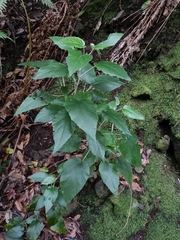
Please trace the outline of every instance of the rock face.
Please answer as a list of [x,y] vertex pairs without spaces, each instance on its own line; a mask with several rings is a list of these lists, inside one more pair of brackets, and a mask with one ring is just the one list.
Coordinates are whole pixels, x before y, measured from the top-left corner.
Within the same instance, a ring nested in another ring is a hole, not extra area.
[[168,135],[164,135],[164,137],[163,137],[157,142],[156,146],[158,150],[165,154],[167,151],[170,145],[170,137]]
[[104,183],[102,182],[104,181],[100,180],[95,184],[95,189],[96,195],[100,198],[105,198],[111,194],[111,193]]

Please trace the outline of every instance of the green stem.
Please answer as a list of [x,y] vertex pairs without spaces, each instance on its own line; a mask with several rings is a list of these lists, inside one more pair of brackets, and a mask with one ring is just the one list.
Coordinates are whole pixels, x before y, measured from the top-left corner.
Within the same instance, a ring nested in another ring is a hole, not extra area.
[[90,151],[90,149],[89,149],[84,157],[83,157],[82,161],[84,161],[89,153]]

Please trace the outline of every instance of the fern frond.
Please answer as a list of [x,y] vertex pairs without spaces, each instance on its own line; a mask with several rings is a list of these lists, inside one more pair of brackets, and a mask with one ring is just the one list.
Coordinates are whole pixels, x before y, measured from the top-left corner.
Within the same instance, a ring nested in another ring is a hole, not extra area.
[[[42,4],[43,4],[50,8],[57,10],[57,9],[54,3],[50,0],[40,0]],[[37,1],[39,0],[35,0]],[[1,1],[3,0],[0,0]]]
[[2,11],[6,9],[7,4],[7,0],[0,0],[0,13],[1,15]]
[[[5,34],[5,33],[0,30],[0,39],[5,39],[6,38],[12,41],[14,41],[9,37]],[[0,0],[0,1],[1,1],[2,0]]]

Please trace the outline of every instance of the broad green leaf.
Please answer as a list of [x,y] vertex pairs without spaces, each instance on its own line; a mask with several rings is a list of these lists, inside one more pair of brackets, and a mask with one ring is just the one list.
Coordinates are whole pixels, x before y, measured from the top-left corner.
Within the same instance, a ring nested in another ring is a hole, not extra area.
[[131,136],[127,135],[125,137],[124,135],[122,140],[120,140],[119,147],[124,159],[134,166],[139,167],[141,167],[141,162],[140,149],[138,145],[138,139],[136,135],[132,132],[131,131]]
[[45,211],[47,213],[53,205],[55,202],[58,196],[58,188],[53,186],[48,186],[50,187],[47,187],[43,194],[44,199]]
[[114,164],[113,163],[105,162],[101,162],[99,166],[99,171],[102,179],[105,184],[114,195],[117,195],[118,193],[119,179],[118,172],[115,172],[114,168]]
[[94,82],[92,82],[93,87],[102,91],[108,92],[113,90],[123,85],[123,83],[119,81],[120,80],[111,76],[105,75],[101,75],[97,76],[94,80]]
[[30,66],[37,70],[42,67],[44,67],[48,66],[48,65],[53,63],[57,61],[53,60],[49,59],[51,60],[38,61],[40,62],[36,61],[38,62],[23,62],[17,65],[22,66]]
[[96,45],[92,46],[92,49],[97,50],[101,50],[108,47],[113,46],[118,42],[123,35],[122,33],[113,33],[109,35],[107,40],[104,41]]
[[40,183],[43,185],[48,185],[54,183],[56,180],[56,176],[53,174],[48,174],[48,176]]
[[38,172],[34,173],[34,174],[29,176],[28,178],[29,178],[37,182],[43,182],[44,180],[48,175],[47,173],[43,172]]
[[35,211],[39,210],[44,207],[44,199],[43,195],[40,195],[40,198],[39,198],[37,203],[36,206],[35,210],[37,210]]
[[117,112],[112,109],[107,109],[102,112],[102,117],[105,118],[103,119],[112,123],[121,131],[123,131],[121,132],[128,135],[132,135],[131,134],[128,128],[124,119],[120,116],[118,112]]
[[62,210],[66,211],[67,209],[67,203],[66,203],[63,195],[61,189],[58,191],[58,196],[54,205],[55,206],[61,206],[59,207],[63,209]]
[[77,150],[78,149],[79,149],[81,143],[81,139],[82,138],[78,137],[79,136],[75,134],[71,136],[67,141],[61,148],[60,151],[63,152],[73,152]]
[[115,97],[115,101],[112,101],[108,103],[109,108],[115,110],[117,109],[117,106],[119,106],[120,102],[118,97]]
[[60,176],[63,171],[63,167],[64,163],[62,163],[58,165],[57,171],[59,174]]
[[80,90],[78,91],[77,92],[75,97],[76,99],[81,101],[82,99],[82,101],[87,100],[91,100],[92,98],[93,93],[90,91],[85,92]]
[[80,79],[82,81],[86,83],[91,84],[94,80],[94,79],[96,76],[94,69],[94,67],[90,64],[88,63],[87,65],[82,68],[78,71],[78,76]]
[[97,131],[96,136],[96,140],[93,140],[92,138],[87,135],[86,136],[87,142],[88,140],[88,145],[91,151],[94,155],[102,160],[105,160],[105,145],[104,136],[100,133],[102,132]]
[[61,49],[69,51],[67,50],[72,50],[75,48],[73,46],[69,46],[65,44],[62,43],[62,41],[63,37],[55,36],[51,37],[49,37],[54,43],[55,44]]
[[54,96],[48,92],[46,91],[40,90],[36,90],[35,92],[31,94],[32,97],[37,98],[39,97],[40,98],[44,100],[48,103],[50,103],[54,101],[55,101]]
[[74,72],[77,72],[75,71],[79,70],[85,66],[92,60],[92,56],[87,54],[82,54],[82,52],[77,50],[72,50],[68,52],[68,57],[66,59],[68,67],[70,77]]
[[70,97],[66,99],[65,107],[69,114],[71,118],[77,125],[80,128],[88,135],[94,140],[96,140],[96,132],[98,117],[97,117],[95,104],[92,101],[88,100],[79,100],[72,97]]
[[54,225],[50,227],[51,230],[56,232],[59,233],[66,233],[66,229],[65,226],[64,219],[61,217],[58,222]]
[[61,106],[55,105],[53,105],[51,104],[47,106],[42,109],[37,115],[35,119],[35,122],[48,122],[53,120],[56,115],[62,108]]
[[20,226],[17,226],[12,228],[4,235],[6,236],[6,240],[18,240],[16,239],[20,240],[22,239],[21,237],[23,236],[24,232],[24,227]]
[[98,103],[102,101],[106,101],[107,99],[107,98],[106,94],[99,90],[95,89],[93,92],[93,97],[92,98],[93,102],[94,102]]
[[10,220],[9,224],[8,222],[5,226],[4,225],[5,229],[10,230],[10,229],[15,227],[18,226],[24,227],[25,225],[25,223],[22,218],[18,217],[13,218],[12,220]]
[[69,88],[66,86],[61,86],[61,90],[63,95],[66,97],[67,96],[69,92]]
[[31,223],[28,227],[27,232],[28,236],[28,240],[37,240],[44,226],[42,222],[42,220],[38,219],[37,219]]
[[51,226],[55,225],[59,220],[62,216],[63,211],[64,213],[64,208],[63,208],[58,204],[55,203],[49,211],[47,212],[46,217],[49,224]]
[[83,154],[82,160],[83,158],[85,162],[86,162],[90,169],[91,169],[92,165],[94,165],[98,160],[98,158],[90,151],[88,150],[90,149],[86,149]]
[[94,66],[99,70],[105,73],[106,74],[110,74],[108,75],[113,76],[129,81],[131,81],[131,79],[128,75],[127,73],[122,67],[115,63],[108,61],[100,61],[102,62],[94,63]]
[[131,185],[132,183],[132,168],[130,163],[126,161],[123,157],[120,157],[116,158],[116,160],[115,167],[118,172],[123,175],[123,176],[127,182]]
[[115,147],[116,145],[116,140],[117,142],[116,135],[114,133],[107,130],[101,130],[102,135],[103,134],[106,145],[111,147]]
[[31,224],[33,221],[37,220],[37,216],[35,215],[31,215],[30,217],[25,220],[25,221],[27,224]]
[[[54,42],[56,44],[61,48],[66,50],[70,50],[68,49],[67,48],[67,47],[71,47],[72,49],[72,47],[79,48],[85,48],[85,43],[81,38],[72,36],[67,36],[69,37],[50,37],[50,40],[51,38]],[[63,48],[64,46],[65,48]]]
[[81,161],[81,159],[77,158],[72,158],[65,162],[63,166],[63,171],[61,175],[60,182],[61,187],[64,198],[67,203],[69,203],[77,194],[83,187],[85,184],[90,174],[90,170],[88,165],[85,161]]
[[57,152],[67,141],[71,136],[73,134],[72,123],[71,125],[71,120],[68,113],[65,109],[63,109],[57,113],[53,120],[53,124],[52,122],[54,133],[53,135],[55,143],[53,151],[53,153]]
[[41,196],[42,195],[35,195],[33,198],[26,207],[26,210],[32,210],[30,211],[35,210],[37,203]]
[[35,98],[30,95],[31,96],[29,96],[24,100],[15,113],[15,117],[16,116],[19,114],[33,109],[47,105],[47,101],[44,100],[40,98],[39,97]]
[[108,103],[109,108],[115,110],[117,109],[117,106],[115,101],[112,101]]
[[108,109],[108,105],[105,103],[101,103],[99,104],[98,104],[96,108],[97,108],[97,114],[100,115],[101,115],[104,110]]
[[123,114],[128,117],[134,119],[140,120],[144,120],[144,116],[137,111],[137,110],[130,106],[126,105],[125,105],[122,110]]
[[40,67],[40,68],[33,78],[35,80],[46,78],[55,78],[59,77],[66,76],[68,75],[68,71],[67,67],[63,64],[54,60],[55,61],[50,62],[47,66]]

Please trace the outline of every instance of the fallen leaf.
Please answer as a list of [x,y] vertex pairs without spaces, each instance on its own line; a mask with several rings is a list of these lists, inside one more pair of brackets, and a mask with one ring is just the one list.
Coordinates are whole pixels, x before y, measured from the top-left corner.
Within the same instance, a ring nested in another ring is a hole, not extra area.
[[132,185],[131,189],[134,191],[139,192],[143,192],[142,186],[141,188],[138,182],[133,182]]
[[19,211],[22,212],[24,208],[23,207],[20,201],[18,200],[16,200],[15,203],[16,206]]

